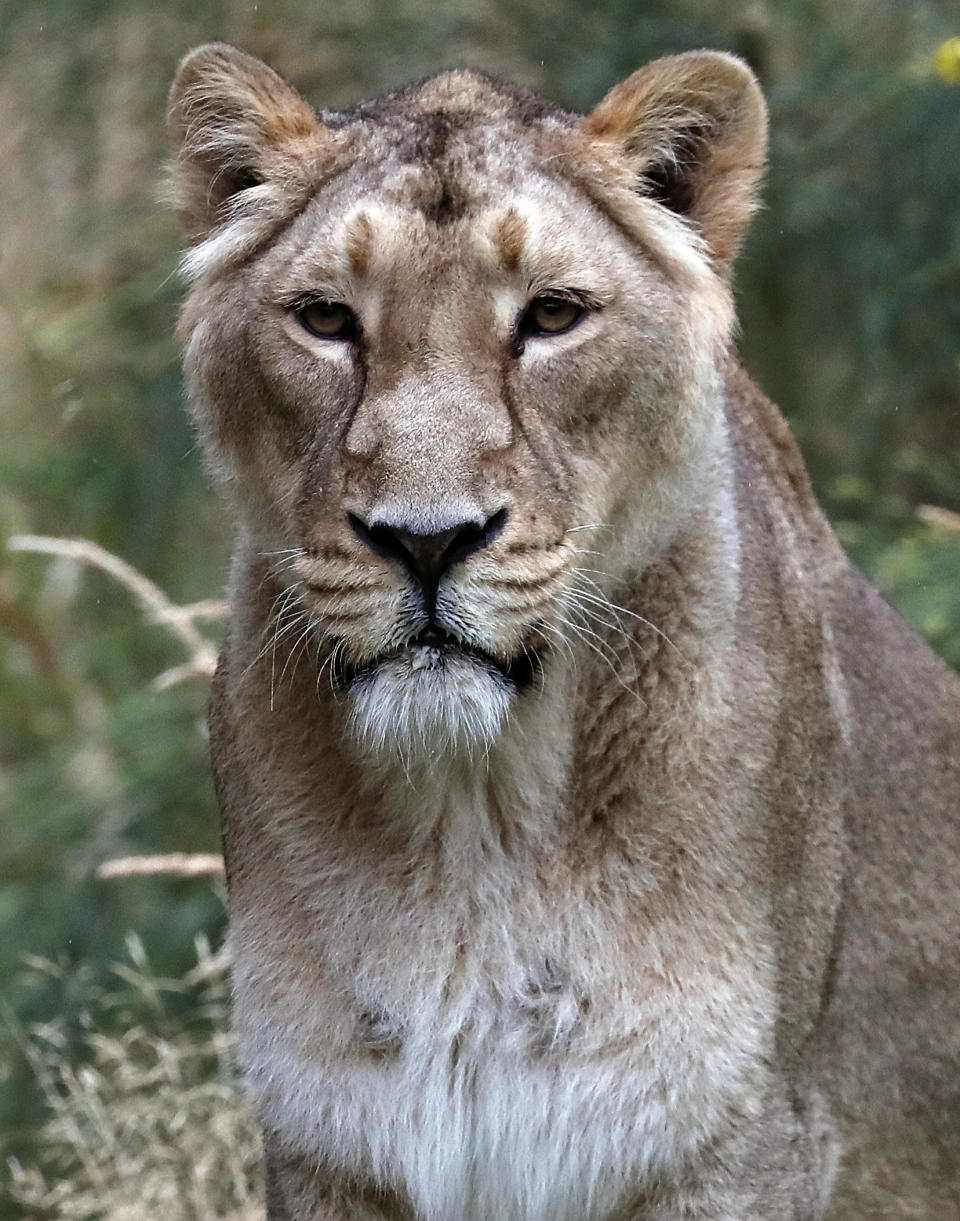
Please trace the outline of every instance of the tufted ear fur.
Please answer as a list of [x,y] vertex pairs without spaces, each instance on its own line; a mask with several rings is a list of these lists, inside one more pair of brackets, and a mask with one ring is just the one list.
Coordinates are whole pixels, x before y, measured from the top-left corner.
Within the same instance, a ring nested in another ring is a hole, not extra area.
[[679,215],[693,221],[704,238],[718,269],[729,270],[755,206],[755,191],[765,160],[767,141],[766,105],[755,77],[743,60],[720,52],[699,51],[660,59],[642,68],[614,88],[582,123],[588,138],[612,146],[636,176],[638,190]]
[[201,241],[228,216],[228,204],[242,191],[265,184],[290,194],[301,192],[315,170],[325,142],[325,132],[310,109],[290,85],[263,62],[227,44],[211,42],[190,52],[179,65],[169,98],[168,123],[177,150],[174,176],[181,217],[191,242]]

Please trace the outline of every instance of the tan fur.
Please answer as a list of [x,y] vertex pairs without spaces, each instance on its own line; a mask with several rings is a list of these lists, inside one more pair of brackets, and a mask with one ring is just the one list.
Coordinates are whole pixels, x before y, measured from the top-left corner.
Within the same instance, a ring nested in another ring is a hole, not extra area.
[[519,268],[526,244],[527,228],[525,220],[518,212],[511,210],[504,215],[496,235],[499,248],[499,254],[505,271],[514,272]]
[[[730,56],[696,52],[641,69],[582,121],[474,73],[454,71],[321,123],[266,66],[217,45],[185,60],[171,98],[193,286],[181,322],[192,407],[209,459],[238,513],[231,622],[215,686],[210,728],[229,876],[237,1031],[268,1141],[270,1221],[761,1221],[951,1216],[957,1210],[958,1044],[958,682],[851,568],[817,506],[784,421],[734,363],[729,266],[748,220],[766,143],[763,101],[748,69]],[[434,611],[410,570],[377,540],[462,530],[491,530],[441,576]],[[586,308],[578,326],[557,335],[516,328],[532,299],[573,292]],[[296,316],[303,295],[348,305],[359,322],[352,339],[315,337]]]
[[689,214],[706,235],[712,255],[720,266],[728,266],[735,256],[752,203],[757,179],[762,169],[766,144],[766,108],[756,81],[744,78],[742,64],[730,55],[666,57],[638,71],[611,92],[586,121],[586,130],[593,138],[610,144],[615,157],[635,175],[642,175],[651,165],[664,160],[680,173],[681,183],[693,196]]

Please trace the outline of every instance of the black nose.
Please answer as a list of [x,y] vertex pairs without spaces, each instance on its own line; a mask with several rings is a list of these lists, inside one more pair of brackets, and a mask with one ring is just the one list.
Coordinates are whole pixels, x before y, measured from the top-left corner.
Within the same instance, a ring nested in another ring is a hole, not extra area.
[[369,526],[353,514],[348,514],[350,525],[360,541],[377,555],[386,560],[400,563],[421,586],[430,599],[434,599],[440,580],[450,567],[489,545],[503,529],[507,519],[507,511],[504,507],[483,523],[462,522],[448,529],[433,533],[421,533],[402,526],[380,523]]

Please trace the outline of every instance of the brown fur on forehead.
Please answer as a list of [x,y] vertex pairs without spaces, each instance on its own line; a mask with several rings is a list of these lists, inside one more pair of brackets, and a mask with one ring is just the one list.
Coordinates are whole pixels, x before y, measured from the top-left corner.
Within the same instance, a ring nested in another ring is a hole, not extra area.
[[571,128],[576,118],[534,96],[474,71],[453,70],[416,83],[342,113],[323,116],[327,127],[352,129],[361,144],[368,133],[372,138],[367,154],[385,169],[391,165],[416,167],[416,174],[407,178],[407,203],[420,209],[428,220],[441,226],[462,219],[484,196],[484,178],[501,177],[522,146],[529,150],[532,135],[545,126]]
[[364,212],[350,219],[345,236],[345,251],[352,271],[358,276],[362,276],[367,270],[369,266],[374,238],[374,228],[369,216]]
[[[578,130],[571,116],[545,111],[545,123],[516,123],[516,112],[504,111],[502,118],[466,112],[413,112],[398,113],[397,121],[377,128],[365,151],[360,153],[354,167],[366,193],[376,191],[393,204],[418,211],[427,222],[442,227],[506,205],[506,212],[492,234],[504,271],[516,272],[534,240],[536,225],[508,201],[513,190],[527,196],[537,178],[548,196],[574,204],[569,192],[600,214],[634,246],[639,247],[670,280],[685,288],[702,288],[707,268],[684,226],[635,191],[632,177],[596,154],[595,146]],[[362,126],[353,132],[358,149],[368,142]],[[716,296],[723,296],[723,286],[707,273]],[[357,241],[348,238],[348,256],[353,264]],[[345,185],[355,191],[358,185],[350,180]]]
[[509,119],[524,125],[543,120],[554,120],[571,127],[576,120],[574,116],[536,95],[475,70],[455,69],[413,82],[395,91],[363,102],[348,110],[323,116],[325,124],[333,129],[357,123],[394,124],[405,119],[419,120],[428,115],[441,113],[479,118],[487,121]]
[[525,251],[528,234],[527,220],[514,208],[510,207],[497,226],[495,238],[499,255],[506,271],[514,271],[519,267]]

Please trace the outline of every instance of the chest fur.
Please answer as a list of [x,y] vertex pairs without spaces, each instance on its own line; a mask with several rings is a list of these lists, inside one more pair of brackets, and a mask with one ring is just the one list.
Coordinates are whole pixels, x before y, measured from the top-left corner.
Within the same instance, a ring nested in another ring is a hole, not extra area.
[[[604,1217],[650,1174],[687,1161],[756,1095],[770,1024],[769,977],[755,938],[748,959],[745,931],[715,911],[694,922],[677,923],[667,906],[652,920],[648,894],[640,885],[613,890],[588,870],[577,879],[486,853],[450,888],[437,869],[418,871],[399,884],[399,864],[382,859],[378,872],[354,859],[348,872],[331,857],[310,891],[277,906],[273,926],[258,912],[255,929],[235,903],[236,1009],[242,1060],[256,1085],[263,1119],[296,1148],[361,1180],[378,1182],[410,1197],[418,1217],[491,1221]],[[288,912],[307,907],[309,920],[292,925]]]

